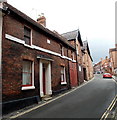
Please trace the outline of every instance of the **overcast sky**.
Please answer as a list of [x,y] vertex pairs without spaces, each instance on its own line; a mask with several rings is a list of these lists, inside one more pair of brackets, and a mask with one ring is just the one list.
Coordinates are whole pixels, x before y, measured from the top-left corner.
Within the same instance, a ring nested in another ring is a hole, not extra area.
[[103,58],[108,54],[109,48],[113,48],[115,43],[115,0],[7,0],[9,4],[13,5],[15,7],[29,16],[35,20],[37,19],[39,14],[44,13],[44,14],[46,18],[47,29],[48,27],[51,31],[55,30],[61,34],[70,31],[75,30],[79,28],[81,33],[81,36],[83,41],[87,39],[88,40],[90,49],[94,62],[98,62],[102,56]]

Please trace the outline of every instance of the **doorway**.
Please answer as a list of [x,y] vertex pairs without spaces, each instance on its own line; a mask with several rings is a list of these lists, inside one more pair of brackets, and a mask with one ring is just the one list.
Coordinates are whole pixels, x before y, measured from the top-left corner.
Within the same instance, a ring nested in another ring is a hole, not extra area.
[[42,97],[47,95],[51,95],[52,94],[51,81],[51,62],[47,60],[40,60],[39,67],[39,72],[40,86],[40,96]]

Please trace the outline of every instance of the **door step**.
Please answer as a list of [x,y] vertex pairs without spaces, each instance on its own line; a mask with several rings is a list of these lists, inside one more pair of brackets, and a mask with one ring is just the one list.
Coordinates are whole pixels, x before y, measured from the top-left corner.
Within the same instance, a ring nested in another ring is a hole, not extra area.
[[42,100],[47,101],[51,100],[53,98],[49,95],[44,95],[42,98]]

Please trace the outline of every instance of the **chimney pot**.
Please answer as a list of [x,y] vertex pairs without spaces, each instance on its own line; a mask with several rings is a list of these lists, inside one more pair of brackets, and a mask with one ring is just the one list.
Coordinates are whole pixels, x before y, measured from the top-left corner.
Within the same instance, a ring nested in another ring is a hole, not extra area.
[[42,26],[46,27],[46,19],[43,12],[42,14],[41,12],[41,16],[40,14],[38,20],[37,18],[37,23],[41,24]]

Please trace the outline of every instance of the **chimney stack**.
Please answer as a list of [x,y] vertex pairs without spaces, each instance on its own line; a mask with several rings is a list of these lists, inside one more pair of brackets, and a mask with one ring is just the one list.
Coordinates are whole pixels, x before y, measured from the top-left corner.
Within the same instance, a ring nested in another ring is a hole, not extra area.
[[40,14],[38,20],[37,18],[37,23],[41,24],[42,26],[46,27],[46,19],[43,12],[42,14],[41,12],[41,16]]
[[100,58],[101,62],[103,59],[104,58]]
[[108,59],[108,56],[106,56],[105,59]]

